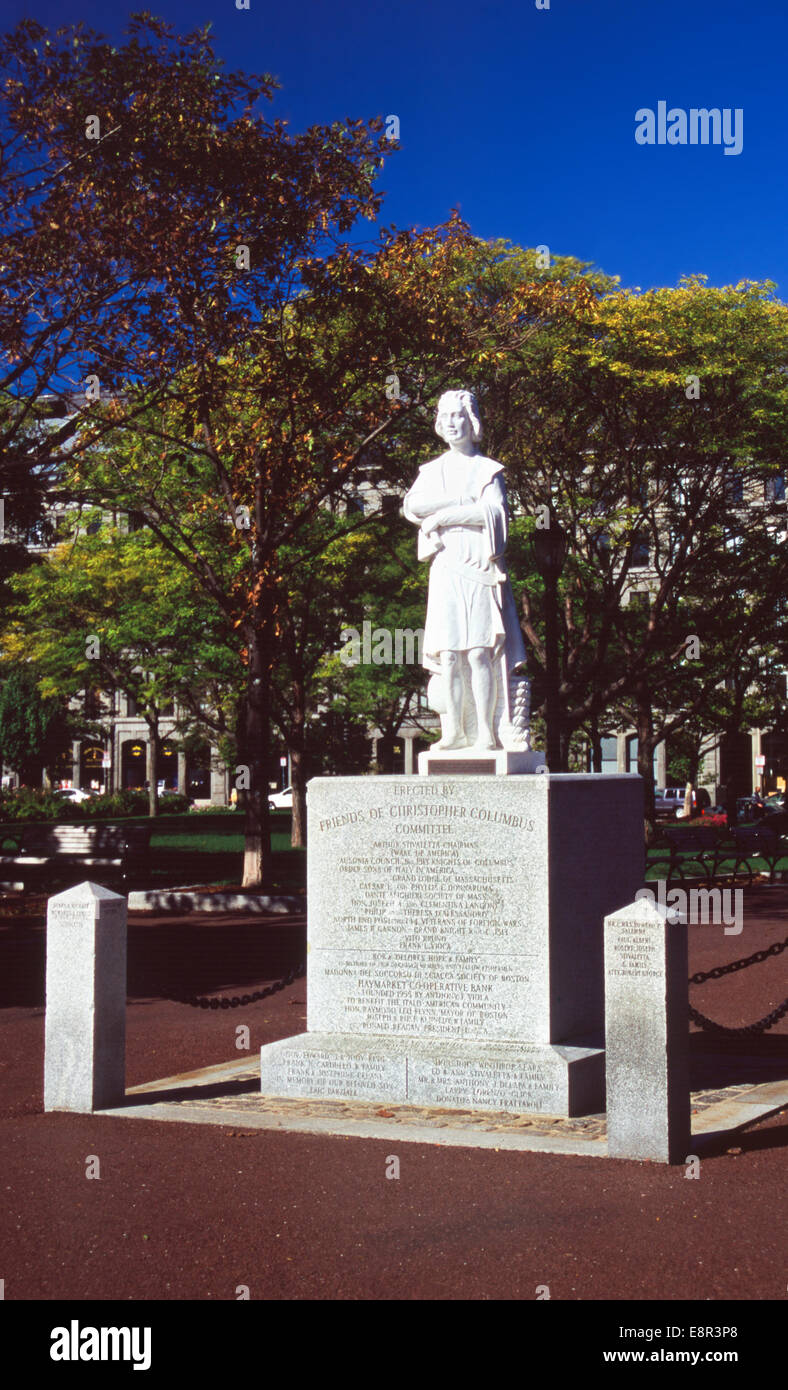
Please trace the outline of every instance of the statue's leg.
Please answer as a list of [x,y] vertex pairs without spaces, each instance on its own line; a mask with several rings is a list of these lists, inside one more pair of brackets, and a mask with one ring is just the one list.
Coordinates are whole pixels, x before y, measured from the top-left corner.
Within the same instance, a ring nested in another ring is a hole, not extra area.
[[463,681],[459,653],[444,650],[441,654],[442,675],[446,702],[446,711],[442,716],[442,736],[436,747],[444,749],[464,747],[467,742],[463,729],[462,715],[463,701]]
[[491,649],[484,647],[476,647],[467,652],[471,675],[471,685],[477,717],[477,734],[475,746],[486,749],[496,748],[497,744],[493,726],[496,698],[496,677],[491,656]]

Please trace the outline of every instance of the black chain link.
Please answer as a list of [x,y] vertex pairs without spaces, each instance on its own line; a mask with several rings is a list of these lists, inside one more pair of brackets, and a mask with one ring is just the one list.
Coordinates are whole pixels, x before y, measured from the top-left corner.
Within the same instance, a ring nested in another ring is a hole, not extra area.
[[[761,1034],[770,1029],[788,1013],[788,998],[770,1013],[755,1023],[737,1028],[727,1027],[712,1020],[690,1006],[689,1011],[689,1018],[705,1031],[732,1036],[749,1036]],[[769,958],[779,956],[788,946],[788,937],[781,943],[776,943],[749,956],[722,966],[715,967],[707,972],[698,972],[690,978],[690,984],[699,985],[711,979],[718,979],[754,964],[763,962]]]
[[730,963],[724,966],[717,966],[706,972],[699,972],[690,977],[689,983],[699,985],[710,979],[717,979],[756,963],[761,963],[771,956],[779,956],[788,946],[788,937],[781,943],[775,943],[770,947],[756,952],[750,956]]
[[[249,1005],[279,992],[306,975],[306,964],[302,963],[281,980],[259,991],[231,998],[215,996],[191,996],[167,995],[170,1001],[205,1009],[230,1009]],[[689,1018],[704,1030],[731,1036],[757,1035],[770,1029],[788,1013],[788,998],[769,1014],[755,1023],[738,1028],[726,1027],[708,1018],[693,1007],[689,1006]],[[788,946],[788,937],[781,943],[776,943],[745,958],[714,968],[707,972],[698,972],[690,977],[689,983],[699,985],[711,979],[718,979],[754,964],[763,962],[769,958],[779,956]]]
[[689,1018],[705,1031],[732,1036],[758,1035],[773,1027],[778,1021],[788,1013],[788,998],[783,1003],[762,1019],[755,1023],[738,1028],[726,1027],[708,1018],[690,1006],[689,1011]]
[[252,993],[230,998],[217,996],[191,996],[171,995],[165,996],[169,1001],[206,1009],[229,1009],[245,1006],[271,996],[287,987],[296,980],[306,975],[306,964],[302,963],[281,980],[263,989]]

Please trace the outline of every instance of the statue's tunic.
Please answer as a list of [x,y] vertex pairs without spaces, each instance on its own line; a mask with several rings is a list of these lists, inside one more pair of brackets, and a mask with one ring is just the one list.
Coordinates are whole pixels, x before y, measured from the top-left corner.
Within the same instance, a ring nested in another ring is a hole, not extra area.
[[423,501],[450,508],[474,503],[481,507],[482,525],[459,524],[442,527],[428,536],[419,530],[419,559],[432,559],[423,647],[425,668],[439,673],[441,651],[465,652],[477,646],[492,649],[495,659],[504,656],[508,673],[525,660],[526,654],[509,581],[499,562],[504,553],[508,534],[507,504],[502,465],[481,455],[466,457],[452,451],[421,466],[416,482],[404,500],[404,516],[418,525],[422,519],[412,511],[410,503]]

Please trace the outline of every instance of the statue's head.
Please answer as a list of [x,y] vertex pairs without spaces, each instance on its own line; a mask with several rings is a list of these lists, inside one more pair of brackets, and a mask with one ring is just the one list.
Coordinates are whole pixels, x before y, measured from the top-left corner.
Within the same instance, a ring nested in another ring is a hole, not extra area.
[[435,425],[436,433],[446,442],[452,442],[446,433],[449,417],[456,412],[462,412],[467,419],[470,430],[470,436],[474,443],[479,443],[482,434],[481,423],[476,398],[473,392],[466,390],[451,390],[443,393],[438,402]]

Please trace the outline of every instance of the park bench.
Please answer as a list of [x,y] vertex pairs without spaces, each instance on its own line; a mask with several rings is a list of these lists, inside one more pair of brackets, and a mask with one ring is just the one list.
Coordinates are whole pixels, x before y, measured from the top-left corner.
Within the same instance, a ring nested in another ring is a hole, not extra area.
[[[25,890],[44,881],[71,875],[73,870],[100,870],[103,878],[108,872],[125,886],[131,873],[147,861],[151,831],[149,826],[57,825],[28,825],[17,832],[2,834],[3,851],[0,855],[0,868],[13,869],[16,877],[22,880]],[[13,852],[6,852],[9,839],[17,841]]]
[[788,856],[788,839],[781,827],[777,828],[769,825],[768,820],[755,825],[735,828],[734,833],[736,849],[739,854],[763,858],[769,869],[771,883],[775,881],[777,865],[781,859]]
[[763,824],[737,828],[731,833],[726,828],[700,827],[666,831],[652,844],[652,854],[649,858],[649,868],[659,868],[667,882],[682,883],[691,879],[702,878],[710,885],[721,883],[745,887],[751,885],[754,876],[749,860],[759,857],[765,860],[770,872],[770,881],[774,882],[776,866],[781,858],[788,855],[788,841],[773,828]]

